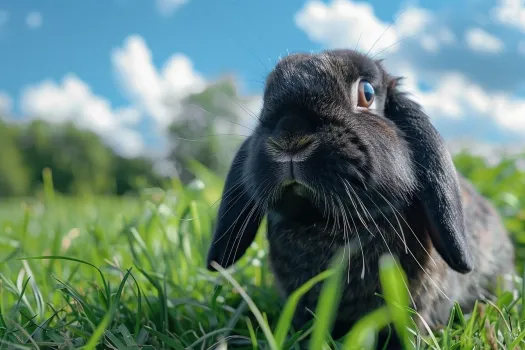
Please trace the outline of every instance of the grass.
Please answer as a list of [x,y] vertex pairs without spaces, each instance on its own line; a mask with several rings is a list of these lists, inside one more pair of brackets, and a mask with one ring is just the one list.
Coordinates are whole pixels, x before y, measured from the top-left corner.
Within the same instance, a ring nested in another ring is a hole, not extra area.
[[[119,198],[105,197],[63,198],[53,192],[50,174],[46,175],[45,191],[41,198],[3,200],[0,207],[0,349],[142,349],[223,349],[227,348],[248,349],[289,349],[310,348],[367,349],[374,344],[376,332],[393,321],[392,331],[402,334],[407,349],[525,349],[525,309],[521,300],[525,284],[517,289],[517,298],[508,293],[501,294],[493,305],[478,305],[470,315],[465,315],[457,305],[453,308],[449,323],[433,334],[422,336],[411,322],[419,317],[408,306],[408,299],[403,288],[404,272],[397,270],[394,259],[386,256],[381,260],[381,279],[386,305],[361,319],[345,337],[334,341],[327,334],[339,294],[341,271],[337,265],[312,279],[287,300],[280,300],[273,286],[267,263],[263,228],[244,258],[232,269],[211,273],[205,270],[205,257],[222,181],[194,163],[194,170],[202,181],[184,188],[175,182],[170,190],[145,190],[140,198]],[[491,167],[460,158],[458,163],[480,189],[498,205],[516,242],[518,270],[522,273],[525,239],[525,174],[517,169],[504,173],[509,164]],[[291,325],[292,316],[300,296],[317,283],[324,283],[313,323],[304,330],[295,330]]]

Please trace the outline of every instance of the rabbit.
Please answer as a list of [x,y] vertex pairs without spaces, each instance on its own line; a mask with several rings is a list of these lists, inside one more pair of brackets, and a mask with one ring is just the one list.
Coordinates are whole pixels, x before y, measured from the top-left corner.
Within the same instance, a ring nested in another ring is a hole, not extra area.
[[[465,313],[471,311],[476,300],[490,300],[497,286],[508,289],[513,287],[508,283],[499,283],[501,275],[515,274],[513,245],[497,211],[455,168],[444,141],[419,103],[415,102],[401,87],[403,78],[389,75],[381,60],[375,60],[355,50],[333,49],[314,53],[293,53],[281,59],[266,78],[262,107],[256,129],[240,146],[227,175],[217,219],[207,257],[207,268],[213,272],[212,260],[224,268],[232,266],[243,256],[255,237],[264,216],[267,220],[268,258],[277,287],[284,299],[309,279],[329,268],[333,257],[342,249],[349,251],[341,299],[331,332],[335,340],[345,335],[360,318],[384,304],[378,275],[380,255],[387,254],[394,256],[406,273],[411,305],[431,329],[446,324],[455,300]],[[322,286],[319,282],[302,298],[294,316],[293,324],[299,328],[312,319]],[[424,325],[419,317],[414,317],[417,326]]]

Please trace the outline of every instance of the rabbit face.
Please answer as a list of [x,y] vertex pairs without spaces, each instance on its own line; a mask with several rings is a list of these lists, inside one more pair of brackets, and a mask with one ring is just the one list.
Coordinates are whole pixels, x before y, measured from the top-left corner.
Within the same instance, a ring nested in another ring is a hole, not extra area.
[[398,88],[398,79],[387,74],[379,62],[351,50],[333,50],[315,54],[293,54],[281,60],[267,78],[259,124],[253,134],[244,141],[236,154],[227,177],[217,223],[208,255],[208,269],[212,260],[226,267],[236,262],[244,253],[255,237],[263,217],[266,213],[283,218],[289,222],[310,225],[335,220],[336,226],[341,216],[378,216],[401,207],[417,206],[422,220],[435,248],[452,269],[464,273],[472,271],[472,256],[465,239],[465,225],[457,175],[451,158],[441,137],[419,105],[408,98]]
[[[264,97],[264,102],[259,124],[253,135],[252,151],[245,170],[251,181],[256,197],[266,201],[270,208],[287,215],[302,215],[307,207],[311,219],[320,220],[345,212],[357,215],[357,203],[363,203],[370,213],[378,214],[391,209],[381,197],[388,198],[389,203],[404,203],[416,186],[410,150],[397,126],[385,116],[384,109],[389,78],[377,62],[351,51],[331,51],[315,55],[291,55],[280,61],[268,77]],[[328,213],[329,207],[338,209]]]

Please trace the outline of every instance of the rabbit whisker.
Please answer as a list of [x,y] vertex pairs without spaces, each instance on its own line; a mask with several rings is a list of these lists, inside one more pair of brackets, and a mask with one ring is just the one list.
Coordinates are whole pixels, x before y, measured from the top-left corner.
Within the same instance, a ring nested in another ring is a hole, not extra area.
[[[361,251],[362,263],[363,266],[362,267],[361,276],[360,274],[361,279],[364,279],[366,272],[366,267],[364,253],[363,246],[359,233],[359,231],[355,222],[352,215],[348,215],[352,221],[359,245]],[[345,204],[345,209],[348,210],[349,210],[346,206]]]
[[[319,188],[318,190],[316,186],[316,192],[320,193],[319,194],[319,202],[318,206],[320,206],[321,200],[321,195],[323,195],[324,201],[323,203],[324,205],[323,217],[326,217],[327,211],[327,204],[328,204],[326,195],[326,191],[322,184],[319,184]],[[331,248],[335,241],[336,235],[332,234],[332,240],[330,244],[329,245]],[[324,231],[328,230],[327,229],[326,225]]]
[[413,34],[402,38],[399,40],[393,43],[382,49],[370,57],[372,59],[374,59],[376,56],[392,47],[408,39],[417,35],[418,34]]
[[346,252],[346,248],[348,245],[348,262],[347,279],[347,283],[350,283],[350,278],[351,256],[351,244],[349,236],[349,231],[347,231],[347,225],[348,221],[346,216],[346,212],[344,208],[342,201],[336,193],[336,196],[342,216],[343,220],[343,232],[344,246],[344,250],[343,259]]
[[[399,211],[399,210],[394,207],[391,202],[378,191],[376,189],[376,191],[390,207],[395,213],[396,211],[400,218],[403,220],[410,230],[412,234],[418,242],[422,248],[435,265],[437,266],[437,264],[430,254],[426,249],[419,238],[417,236],[414,232],[411,227],[400,212]],[[396,214],[396,218],[398,217]]]
[[[430,275],[423,267],[419,261],[414,255],[412,251],[406,247],[408,251],[408,252],[414,259],[423,272],[427,275],[430,280],[443,295],[449,300],[451,300],[450,299],[446,293],[442,291],[440,287],[438,285]],[[382,215],[389,224],[400,239],[403,239],[400,233],[396,230],[394,226],[373,199],[369,197],[372,202],[377,208]],[[414,303],[414,307],[416,307],[415,305]]]
[[249,214],[245,219],[241,228],[241,232],[238,233],[236,238],[237,242],[236,244],[234,240],[234,245],[236,245],[236,250],[235,248],[234,256],[236,255],[239,247],[242,240],[242,235],[243,235],[250,220],[253,214],[255,213],[256,217],[260,216],[261,214],[264,215],[265,208],[261,205],[260,204],[260,200],[256,200],[256,204],[255,205],[252,209]]
[[328,201],[326,196],[326,192],[323,187],[324,204],[324,206],[323,217],[327,215],[328,211]]
[[[367,231],[373,236],[371,237],[375,237],[374,233],[371,232],[371,231],[366,224],[364,220],[361,216],[357,207],[352,197],[349,192],[347,184],[348,184],[348,182],[344,180],[341,176],[339,176],[343,183],[346,189],[346,192],[348,196],[354,207],[356,213],[359,219],[364,226]],[[375,223],[373,219],[374,218],[371,218],[374,223]]]
[[[248,192],[248,189],[244,189],[241,193],[236,196],[237,198],[229,207],[221,217],[222,218],[235,204],[244,194]],[[222,235],[217,238],[213,243],[215,243],[221,240],[224,236],[228,234],[228,233],[232,228],[235,224],[237,222],[238,218],[237,218]],[[243,213],[245,209],[246,208],[242,208],[244,209],[240,212]],[[231,237],[231,235],[229,235],[230,237],[228,240],[228,243]]]
[[335,193],[332,193],[332,203],[334,223],[333,228],[332,234],[336,235],[339,228],[339,218],[340,216],[338,212],[338,207],[337,209],[336,203],[334,199]]
[[[357,215],[364,227],[369,233],[372,237],[376,237],[368,227],[365,222],[361,216],[359,212],[359,210],[352,197],[352,196],[348,190],[348,188],[345,180],[341,178],[346,189],[346,192],[354,208]],[[362,278],[364,278],[365,272],[364,274],[365,265],[363,260],[363,264]],[[375,221],[371,218],[373,223],[375,224]],[[390,250],[388,246],[386,247]],[[363,259],[364,259],[364,253],[363,255]],[[377,223],[376,226],[377,228]],[[356,232],[358,231],[357,229]]]
[[[209,210],[218,203],[224,199],[232,192],[236,189],[243,185],[247,182],[249,178],[253,176],[253,174],[251,174],[241,179],[229,189],[224,192],[217,200],[208,207],[205,211],[206,212]],[[245,193],[248,191],[245,189],[239,194],[238,194],[233,198],[237,198],[236,203],[240,197]],[[182,218],[179,220],[184,221],[191,221],[196,219],[199,217],[193,217],[191,218]],[[221,220],[231,208],[231,207],[226,210],[224,214],[220,216]]]
[[366,52],[365,57],[368,57],[368,55],[374,47],[388,30],[397,20],[404,13],[401,13],[392,21],[382,33],[379,37],[374,43],[367,53]]
[[[190,104],[188,105],[198,109],[208,114],[214,118],[216,118],[218,115],[215,114],[196,104]],[[247,129],[253,132],[255,131],[254,129],[241,124],[228,119],[223,119],[231,123]],[[244,110],[243,106],[241,106],[236,100],[236,104],[239,104],[237,105],[251,116],[256,116],[251,111],[249,112],[245,110]],[[259,121],[257,117],[256,119],[258,121]]]
[[236,136],[248,138],[250,135],[230,134],[212,134],[210,135],[206,135],[200,138],[194,139],[185,138],[175,135],[173,136],[176,137],[176,138],[184,141],[197,142],[203,142],[206,137],[226,136]]
[[[361,251],[362,260],[363,266],[362,265],[361,279],[364,279],[366,272],[365,273],[366,267],[364,253],[363,247],[357,226],[354,220],[353,215],[349,215],[349,216],[352,221],[354,228],[355,232],[357,236]],[[353,202],[351,198],[352,197],[350,193],[349,193],[347,189],[346,192],[348,196],[351,200],[353,204]],[[343,185],[345,181],[341,178]],[[374,237],[374,235],[371,236]],[[345,186],[346,188],[346,183]],[[355,208],[355,203],[354,206]]]
[[[241,212],[225,232],[224,234],[219,237],[216,241],[218,241],[229,232],[238,221],[239,219],[246,210],[247,206],[243,208]],[[250,197],[250,202],[253,201],[256,196],[258,191],[254,191],[254,194]],[[226,246],[228,246],[232,235],[228,235],[228,240]],[[262,187],[267,181],[265,181],[260,185],[259,184],[258,188]],[[223,260],[220,262],[221,266],[224,262],[225,255],[221,260]],[[231,254],[231,250],[227,258],[228,260]],[[234,242],[234,243],[238,236],[238,233]],[[230,205],[230,209],[233,205],[233,203],[231,207]],[[248,189],[245,190],[248,191]]]
[[[371,216],[371,215],[365,206],[364,206],[362,201],[359,196],[352,187],[353,186],[348,186],[349,188],[356,197],[361,206],[362,209]],[[400,225],[399,226],[401,233],[401,238],[403,242],[405,247],[405,251],[409,250],[408,249],[408,248],[404,234],[404,233]],[[388,222],[388,220],[385,215],[380,209],[370,196],[369,195],[365,193],[367,196],[373,203],[378,209]]]
[[[388,244],[388,242],[382,232],[375,220],[372,217],[372,221],[376,228],[384,243],[395,263],[399,271],[400,267],[399,264],[397,260],[394,256]],[[412,302],[413,305],[416,310],[418,310],[411,292],[408,286],[406,281],[403,281],[403,282]],[[359,198],[358,194],[354,191],[354,194]],[[366,211],[366,208],[362,208],[365,209]],[[350,185],[349,182],[348,185]],[[357,211],[357,206],[356,209]]]
[[357,51],[357,48],[359,44],[360,40],[362,36],[362,32],[360,32],[360,35],[356,44],[354,51]]
[[252,111],[247,107],[241,104],[237,101],[234,102],[238,105],[238,107],[242,109],[255,120],[258,122],[256,123],[260,123],[260,117],[258,116]]

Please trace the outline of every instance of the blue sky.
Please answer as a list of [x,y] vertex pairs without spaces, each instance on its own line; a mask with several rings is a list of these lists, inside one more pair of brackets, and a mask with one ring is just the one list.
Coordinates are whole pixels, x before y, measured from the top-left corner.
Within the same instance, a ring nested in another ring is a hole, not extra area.
[[236,73],[241,93],[253,96],[255,109],[264,77],[279,57],[295,51],[307,51],[335,47],[355,47],[359,38],[359,49],[367,51],[395,17],[401,15],[387,30],[372,52],[377,52],[401,39],[400,43],[378,54],[394,73],[407,76],[406,86],[423,104],[444,136],[451,140],[465,137],[479,143],[512,146],[525,144],[525,72],[522,68],[525,57],[525,3],[512,0],[480,1],[376,1],[366,2],[350,0],[324,1],[269,0],[259,1],[223,0],[102,0],[96,1],[74,0],[1,0],[0,8],[0,109],[12,119],[44,118],[53,121],[67,120],[79,115],[79,125],[94,130],[120,151],[131,154],[163,146],[163,132],[170,118],[177,118],[177,107],[163,105],[161,97],[182,99],[187,91],[199,91],[224,73]]

